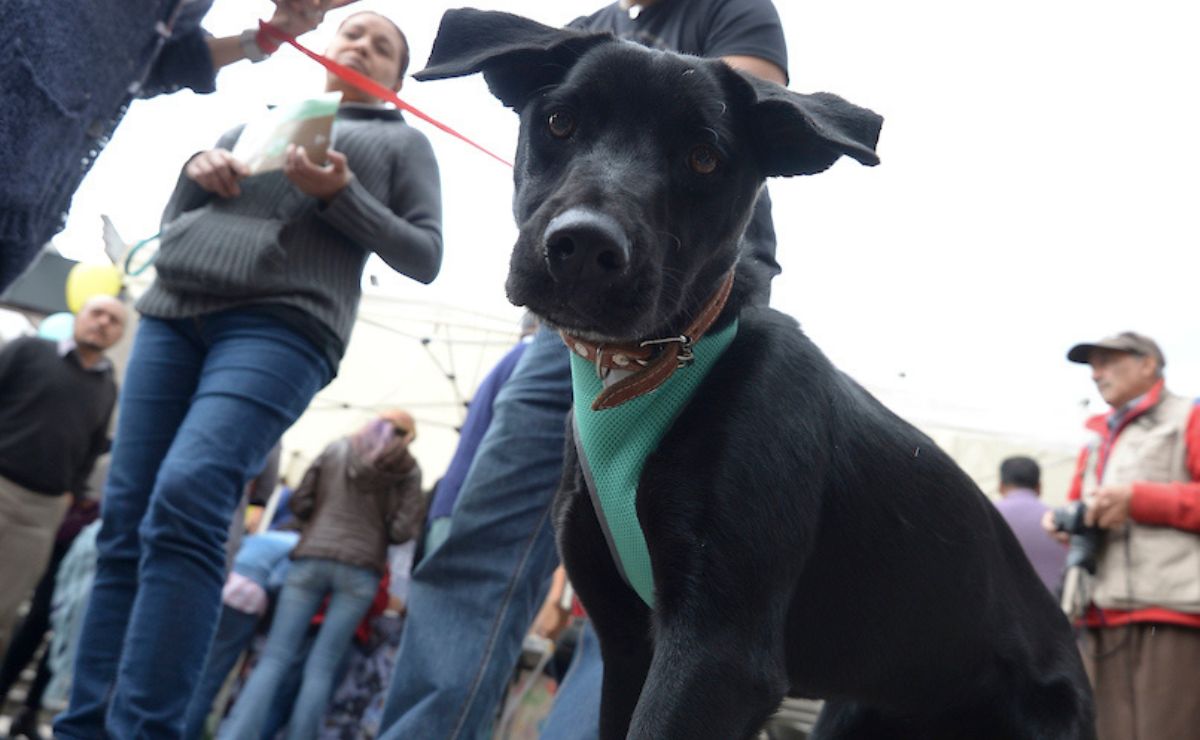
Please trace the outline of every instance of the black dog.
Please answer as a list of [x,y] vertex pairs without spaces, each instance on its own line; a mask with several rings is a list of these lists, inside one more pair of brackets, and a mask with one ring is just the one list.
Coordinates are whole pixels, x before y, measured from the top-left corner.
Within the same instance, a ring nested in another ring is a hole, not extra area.
[[652,574],[652,589],[640,583],[613,522],[599,517],[587,485],[607,474],[569,443],[567,467],[556,504],[562,560],[599,633],[605,666],[601,727],[603,738],[752,738],[786,694],[827,699],[815,736],[849,738],[1085,738],[1094,736],[1091,697],[1068,623],[993,507],[965,474],[925,436],[898,418],[830,364],[791,319],[769,309],[741,306],[753,287],[753,271],[739,268],[726,298],[742,235],[765,177],[815,174],[845,155],[872,165],[881,118],[829,94],[801,95],[735,72],[722,63],[654,51],[607,36],[553,29],[508,14],[462,10],[446,14],[422,80],[483,73],[494,95],[521,115],[513,207],[520,230],[506,287],[512,302],[528,306],[569,335],[569,343],[608,379],[636,370],[596,398],[600,416],[629,403],[656,404],[665,377],[687,378],[702,362],[697,334],[735,336],[655,446],[636,479],[636,512]]

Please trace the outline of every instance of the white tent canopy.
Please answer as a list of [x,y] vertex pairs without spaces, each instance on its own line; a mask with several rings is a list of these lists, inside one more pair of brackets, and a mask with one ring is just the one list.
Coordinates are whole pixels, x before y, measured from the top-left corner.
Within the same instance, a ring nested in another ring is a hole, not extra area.
[[518,339],[517,313],[512,317],[493,317],[454,307],[369,294],[364,297],[351,341],[336,379],[317,396],[306,412],[285,435],[282,473],[295,485],[309,462],[333,439],[351,432],[378,412],[401,407],[416,417],[418,434],[412,450],[422,466],[426,488],[443,474],[457,444],[459,428],[466,416],[466,404],[485,375]]

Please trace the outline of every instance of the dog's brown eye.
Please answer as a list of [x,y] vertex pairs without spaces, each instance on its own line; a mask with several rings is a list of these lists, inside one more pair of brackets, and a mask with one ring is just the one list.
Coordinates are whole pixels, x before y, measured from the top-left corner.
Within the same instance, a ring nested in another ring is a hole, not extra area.
[[698,174],[705,175],[710,174],[717,169],[719,162],[719,155],[713,148],[706,145],[701,145],[692,149],[689,155],[688,162],[691,169]]
[[568,138],[574,131],[576,127],[576,123],[574,118],[570,113],[563,111],[557,111],[549,115],[547,122],[548,128],[552,136],[561,139]]

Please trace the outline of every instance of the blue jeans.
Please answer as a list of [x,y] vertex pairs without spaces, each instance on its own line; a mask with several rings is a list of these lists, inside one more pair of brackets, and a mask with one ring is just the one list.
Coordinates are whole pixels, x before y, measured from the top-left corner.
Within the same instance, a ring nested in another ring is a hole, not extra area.
[[[549,588],[550,577],[558,562],[549,507],[561,476],[566,415],[572,400],[569,360],[565,346],[554,331],[541,330],[494,401],[494,416],[468,473],[453,512],[448,538],[419,564],[413,573],[406,621],[382,719],[383,740],[466,738],[489,738],[500,700],[520,654],[522,641]],[[592,701],[600,701],[598,683]]]
[[272,530],[252,535],[244,539],[241,547],[235,557],[232,570],[237,573],[256,582],[270,595],[274,595],[281,589],[291,562],[288,557],[291,551],[300,540],[299,532]]
[[541,727],[540,740],[599,740],[600,697],[603,675],[603,664],[600,653],[598,639],[590,621],[586,620],[575,647],[569,668],[555,695],[551,711]]
[[[250,645],[257,630],[261,615],[245,613],[223,605],[212,646],[208,653],[203,673],[187,709],[184,736],[185,740],[199,740],[214,700],[238,659]],[[276,582],[280,571],[285,572],[290,563],[288,555],[299,539],[298,533],[271,531],[246,537],[234,560],[233,571],[254,581],[272,596],[277,592],[282,582]]]
[[234,740],[259,737],[278,690],[292,664],[294,655],[301,650],[310,623],[326,596],[330,597],[325,616],[304,666],[302,683],[288,725],[287,740],[316,738],[333,689],[333,681],[356,628],[374,599],[381,575],[373,570],[321,558],[300,558],[293,563],[280,596],[263,655],[238,699],[222,736]]
[[260,468],[268,451],[332,376],[327,360],[311,342],[273,318],[246,311],[228,311],[190,319],[172,320],[142,319],[121,395],[119,422],[103,504],[95,582],[80,640],[69,708],[56,722],[55,737],[85,740],[108,737],[130,740],[181,736],[189,700],[197,684],[218,618],[225,565],[224,541],[245,482]]

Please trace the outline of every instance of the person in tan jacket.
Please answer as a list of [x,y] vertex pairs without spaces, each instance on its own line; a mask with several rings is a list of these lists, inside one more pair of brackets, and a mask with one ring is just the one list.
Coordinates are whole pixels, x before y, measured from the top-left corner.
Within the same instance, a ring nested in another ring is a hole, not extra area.
[[332,679],[358,624],[370,606],[386,568],[388,543],[400,544],[416,537],[423,520],[425,503],[421,490],[421,471],[408,448],[416,434],[414,419],[405,411],[390,411],[367,423],[355,435],[332,442],[312,464],[288,504],[301,524],[301,539],[290,555],[293,561],[277,604],[275,616],[263,655],[234,707],[223,738],[259,737],[277,689],[300,647],[312,619],[328,595],[328,606],[319,632],[305,663],[301,688],[289,720],[287,736],[291,740],[316,737],[333,688]]
[[[1083,658],[1094,690],[1100,740],[1117,740],[1194,737],[1200,722],[1200,706],[1189,691],[1200,679],[1200,404],[1167,391],[1163,377],[1164,355],[1153,339],[1130,331],[1097,341],[1074,346],[1066,356],[1071,361],[1090,365],[1095,386],[1112,410],[1087,421],[1094,438],[1081,452],[1069,498],[1087,506],[1084,521],[1098,535],[1094,576],[1073,568],[1064,590],[1064,607],[1083,618]],[[1054,532],[1051,511],[1042,526]]]

